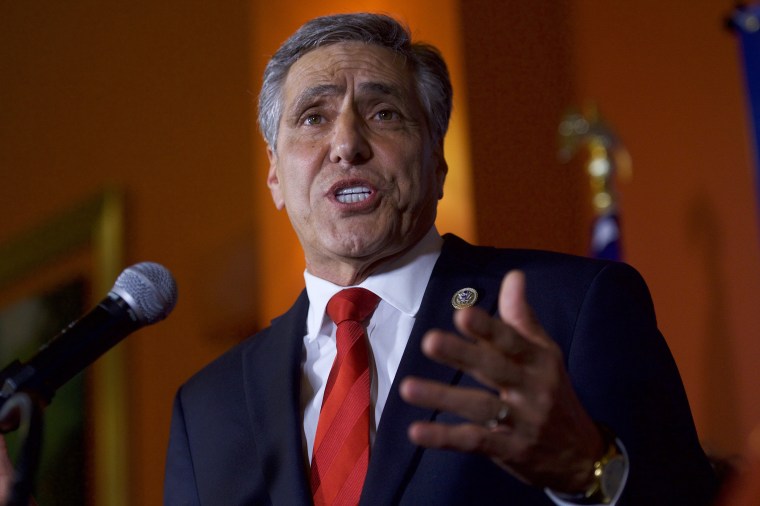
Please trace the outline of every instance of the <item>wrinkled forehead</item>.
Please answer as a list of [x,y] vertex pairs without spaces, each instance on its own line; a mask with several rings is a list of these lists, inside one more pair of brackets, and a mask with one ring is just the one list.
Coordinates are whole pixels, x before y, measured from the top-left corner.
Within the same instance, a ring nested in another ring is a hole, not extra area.
[[305,93],[312,95],[322,93],[334,94],[352,92],[374,92],[387,93],[405,101],[417,101],[413,77],[404,57],[384,47],[357,42],[346,42],[319,47],[305,54],[290,67],[283,88],[283,96],[286,107]]

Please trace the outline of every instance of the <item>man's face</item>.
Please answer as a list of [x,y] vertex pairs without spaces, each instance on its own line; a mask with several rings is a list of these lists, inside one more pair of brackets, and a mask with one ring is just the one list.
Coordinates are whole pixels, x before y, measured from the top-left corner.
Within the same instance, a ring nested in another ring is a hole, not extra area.
[[[318,48],[301,57],[290,69],[282,89],[283,111],[280,121],[276,152],[268,149],[270,164],[268,184],[277,209],[285,208],[302,245],[310,272],[334,281],[356,282],[379,262],[402,252],[417,242],[433,225],[446,171],[441,144],[432,145],[428,126],[411,75],[401,58],[384,48],[351,41]],[[336,273],[348,265],[354,266],[354,279],[347,280]]]

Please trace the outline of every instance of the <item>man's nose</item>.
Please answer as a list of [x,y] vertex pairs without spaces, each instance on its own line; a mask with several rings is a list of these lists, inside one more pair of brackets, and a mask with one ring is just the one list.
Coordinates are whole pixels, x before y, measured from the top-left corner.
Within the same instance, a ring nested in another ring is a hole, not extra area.
[[342,163],[354,164],[365,161],[371,157],[371,147],[366,135],[366,131],[361,117],[353,111],[347,111],[339,115],[335,122],[330,157],[330,161],[334,163]]

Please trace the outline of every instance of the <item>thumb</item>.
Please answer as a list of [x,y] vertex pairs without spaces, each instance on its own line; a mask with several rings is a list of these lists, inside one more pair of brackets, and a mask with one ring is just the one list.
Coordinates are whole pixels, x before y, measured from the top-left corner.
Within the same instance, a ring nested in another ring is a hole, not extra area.
[[500,318],[525,338],[530,341],[544,341],[543,330],[537,320],[526,298],[526,283],[525,274],[517,269],[507,273],[502,282],[499,297],[498,305]]

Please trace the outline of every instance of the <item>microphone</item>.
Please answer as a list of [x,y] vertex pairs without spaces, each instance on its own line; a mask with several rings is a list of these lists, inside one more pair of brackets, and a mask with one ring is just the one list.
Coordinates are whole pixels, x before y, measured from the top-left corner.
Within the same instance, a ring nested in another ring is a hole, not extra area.
[[166,318],[175,306],[177,298],[176,284],[170,272],[160,264],[149,262],[142,262],[127,268],[120,274],[108,295],[90,312],[70,324],[49,342],[41,347],[35,356],[24,364],[16,360],[0,372],[0,407],[16,393],[22,391],[37,396],[45,405],[49,404],[56,390],[131,333],[146,325],[150,325]]

